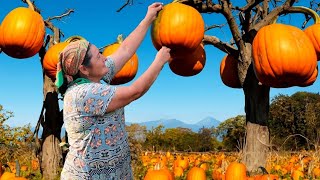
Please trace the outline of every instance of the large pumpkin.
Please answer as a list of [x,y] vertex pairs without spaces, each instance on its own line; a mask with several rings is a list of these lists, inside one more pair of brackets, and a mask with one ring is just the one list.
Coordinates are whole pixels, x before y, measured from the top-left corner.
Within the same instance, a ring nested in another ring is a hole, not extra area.
[[67,42],[60,42],[62,43],[58,43],[50,47],[46,53],[43,60],[43,66],[45,74],[49,77],[54,81],[56,78],[57,62],[58,64],[59,56],[60,52],[70,43]]
[[9,56],[15,58],[23,59],[24,58],[28,58],[33,56],[38,53],[43,44],[45,33],[45,27],[44,22],[40,14],[28,8],[22,7],[18,7],[7,14],[3,20],[0,29],[0,46],[3,52]]
[[201,15],[197,10],[190,6],[184,4],[178,3],[172,3],[165,5],[158,15],[156,19],[153,23],[151,29],[151,36],[153,44],[158,51],[163,45],[169,47],[172,51],[181,50],[189,50],[193,51],[198,47],[202,40],[204,36],[204,23],[203,19]]
[[222,60],[220,64],[220,76],[223,83],[227,86],[233,88],[240,88],[243,86],[241,86],[238,74],[238,69],[237,65],[238,60],[231,55],[226,55]]
[[[124,84],[131,81],[135,76],[137,72],[138,68],[138,57],[136,53],[125,63],[125,64],[120,71],[116,73],[116,74],[111,81],[111,83],[109,84],[115,85]],[[105,48],[102,54],[105,56],[109,56],[119,48],[122,41],[122,37],[120,35],[118,38],[118,42],[115,43],[110,45]]]
[[44,57],[42,65],[43,65],[44,70],[45,74],[49,77],[54,81],[56,78],[57,62],[58,64],[59,56],[60,52],[71,42],[79,40],[84,39],[83,37],[79,36],[72,36],[68,38],[63,42],[58,43],[50,47],[47,51]]
[[233,162],[229,164],[226,171],[225,175],[225,179],[228,180],[246,180],[247,176],[246,178],[246,167],[243,163]]
[[272,24],[264,27],[259,30],[253,41],[253,63],[255,72],[258,79],[262,84],[272,87],[281,88],[295,86],[307,86],[312,84],[315,82],[309,80],[314,74],[317,67],[317,56],[313,45],[311,41],[303,31],[293,26],[281,24]]
[[169,66],[172,72],[178,75],[183,76],[192,76],[197,74],[201,72],[203,69],[205,65],[206,61],[206,54],[204,48],[204,47],[201,43],[196,50],[192,52],[190,51],[183,51],[179,54],[173,55],[171,62],[170,61]]

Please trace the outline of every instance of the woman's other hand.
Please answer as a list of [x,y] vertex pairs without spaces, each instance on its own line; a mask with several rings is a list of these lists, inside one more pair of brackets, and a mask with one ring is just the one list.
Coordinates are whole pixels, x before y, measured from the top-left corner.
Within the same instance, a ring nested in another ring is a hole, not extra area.
[[169,61],[171,57],[170,52],[171,49],[165,46],[162,46],[162,47],[158,52],[156,56],[155,60],[162,62],[164,64]]
[[154,21],[152,20],[155,20],[159,11],[162,10],[163,6],[163,3],[157,2],[154,3],[150,5],[149,5],[147,13],[145,17],[145,21],[146,20],[150,23]]

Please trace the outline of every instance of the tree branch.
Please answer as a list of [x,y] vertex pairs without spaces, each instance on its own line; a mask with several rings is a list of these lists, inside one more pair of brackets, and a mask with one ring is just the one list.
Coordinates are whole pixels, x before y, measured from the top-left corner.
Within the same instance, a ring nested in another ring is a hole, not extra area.
[[40,10],[35,6],[34,2],[32,2],[29,0],[22,0],[22,2],[28,4],[29,8],[33,10],[34,11],[38,12],[40,15]]
[[220,24],[222,25],[212,25],[205,28],[205,31],[207,31],[211,29],[218,28],[220,28],[226,25],[224,24]]
[[286,2],[282,5],[277,7],[273,10],[264,18],[259,22],[253,26],[250,30],[251,31],[256,31],[254,32],[255,34],[258,30],[272,22],[277,16],[290,8],[295,2],[295,0],[286,0]]
[[230,54],[238,56],[239,53],[237,49],[231,45],[227,43],[223,42],[218,38],[214,36],[204,35],[203,43],[206,45],[208,45],[209,44],[214,46],[222,51],[227,53]]
[[232,6],[233,5],[229,4],[227,0],[221,0],[223,4],[223,8],[222,13],[225,17],[228,23],[233,37],[238,48],[239,49],[241,49],[241,47],[244,47],[244,44],[242,40],[241,35],[239,31],[239,28],[233,15],[232,14],[231,10]]
[[[124,7],[126,7],[127,5],[129,5],[130,2],[130,0],[127,0],[126,3],[117,10],[116,12],[120,12]],[[132,1],[132,0],[131,1]]]
[[44,21],[50,21],[56,19],[60,20],[61,19],[64,17],[69,15],[74,12],[74,9],[68,9],[66,12],[58,16],[49,17],[49,18]]

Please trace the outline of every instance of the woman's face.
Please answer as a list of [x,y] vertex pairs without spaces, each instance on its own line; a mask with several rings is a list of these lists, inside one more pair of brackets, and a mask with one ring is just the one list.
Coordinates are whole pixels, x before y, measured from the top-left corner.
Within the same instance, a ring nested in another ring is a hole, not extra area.
[[91,51],[88,53],[91,53],[92,57],[91,57],[89,65],[87,67],[88,73],[89,71],[88,78],[96,82],[99,82],[104,75],[108,72],[108,68],[105,65],[106,57],[102,55],[99,51],[99,50],[95,45],[91,44],[89,51]]

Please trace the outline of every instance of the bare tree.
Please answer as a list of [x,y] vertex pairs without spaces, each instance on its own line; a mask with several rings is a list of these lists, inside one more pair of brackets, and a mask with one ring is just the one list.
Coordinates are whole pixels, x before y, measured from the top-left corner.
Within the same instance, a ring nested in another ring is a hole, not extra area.
[[[243,7],[234,6],[230,0],[216,0],[216,3],[212,0],[174,0],[174,2],[180,2],[191,6],[197,9],[200,13],[219,14],[223,15],[231,32],[233,39],[233,44],[221,41],[218,37],[210,35],[205,35],[203,41],[205,45],[212,45],[224,52],[238,58],[238,76],[244,93],[245,99],[246,127],[246,140],[243,151],[244,155],[243,161],[246,165],[249,171],[256,170],[260,166],[265,166],[267,154],[269,147],[269,131],[267,125],[269,110],[270,87],[261,84],[257,79],[254,72],[252,62],[252,46],[253,40],[259,29],[271,23],[280,15],[292,12],[293,13],[298,12],[293,6],[296,2],[296,0],[246,0]],[[310,5],[315,5],[314,9],[319,9],[319,3],[317,3],[313,0],[310,0]],[[212,25],[207,28],[207,30],[217,27],[221,27],[223,25]],[[119,10],[123,9],[126,5],[130,5],[128,0]]]

